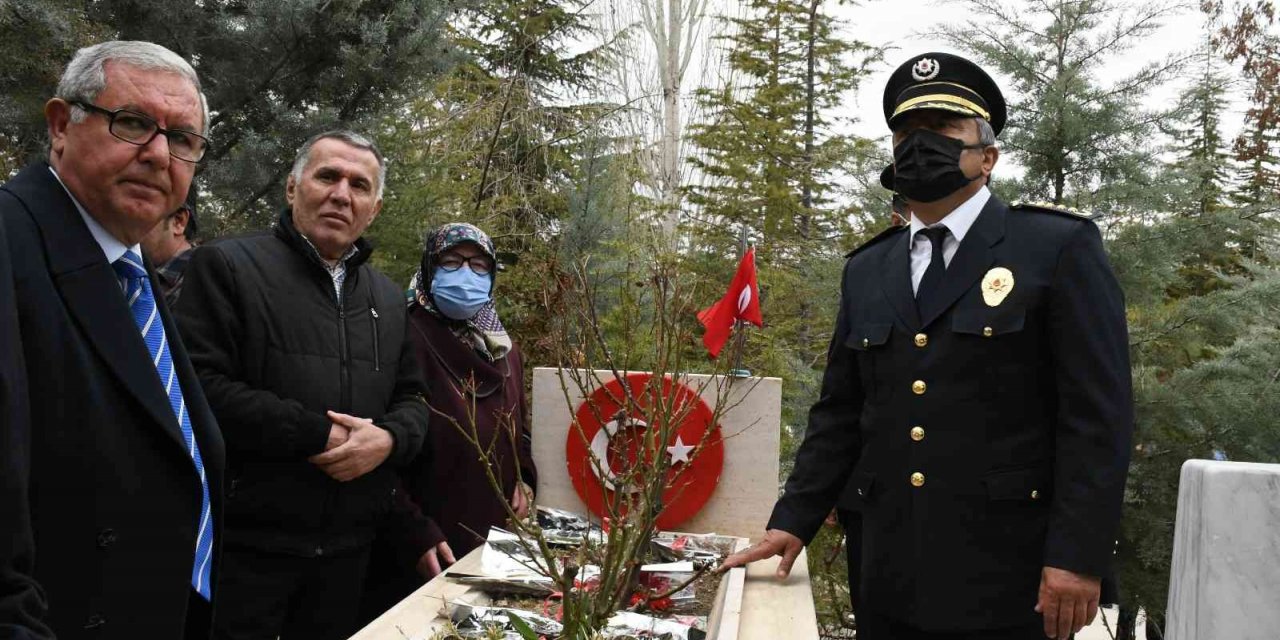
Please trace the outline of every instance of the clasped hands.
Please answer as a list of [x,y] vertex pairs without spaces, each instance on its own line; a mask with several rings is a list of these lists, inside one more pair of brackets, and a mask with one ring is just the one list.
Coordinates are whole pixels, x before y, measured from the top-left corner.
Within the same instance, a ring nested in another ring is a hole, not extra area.
[[[1037,603],[1034,610],[1043,616],[1045,635],[1056,640],[1066,640],[1092,622],[1098,611],[1101,579],[1047,566],[1043,568]],[[722,573],[732,568],[744,566],[748,563],[781,555],[776,574],[778,579],[786,579],[805,544],[796,535],[777,529],[769,529],[762,540],[744,550],[729,556],[716,571]]]
[[314,464],[335,480],[346,482],[363,476],[376,468],[389,457],[395,442],[389,432],[377,426],[369,419],[328,411],[327,415],[332,422],[324,452],[310,457],[308,461]]

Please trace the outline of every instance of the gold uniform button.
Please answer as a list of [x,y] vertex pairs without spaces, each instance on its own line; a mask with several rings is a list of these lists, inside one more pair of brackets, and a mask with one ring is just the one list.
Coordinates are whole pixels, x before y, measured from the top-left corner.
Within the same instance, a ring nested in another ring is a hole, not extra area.
[[926,347],[928,343],[928,336],[923,333],[917,333],[914,338],[914,342],[917,347],[922,348]]
[[993,329],[990,327],[984,327],[983,332],[984,337],[992,337],[993,333]]
[[922,441],[925,437],[925,430],[919,426],[915,426],[910,431],[910,436],[912,440],[917,442]]
[[912,391],[917,395],[922,395],[927,391],[927,386],[925,382],[918,380],[912,383]]
[[1032,490],[1030,496],[1032,500],[1038,500],[1040,496],[1038,490]]
[[910,481],[913,487],[922,487],[925,483],[925,478],[924,474],[919,472],[914,472],[910,477]]

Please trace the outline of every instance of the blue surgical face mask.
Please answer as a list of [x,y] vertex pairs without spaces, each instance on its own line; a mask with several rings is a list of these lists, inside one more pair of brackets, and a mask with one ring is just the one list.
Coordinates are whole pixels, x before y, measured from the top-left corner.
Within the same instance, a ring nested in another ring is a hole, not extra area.
[[467,266],[451,271],[437,268],[432,282],[431,293],[436,307],[447,317],[457,320],[465,320],[473,317],[490,301],[491,275],[478,275]]

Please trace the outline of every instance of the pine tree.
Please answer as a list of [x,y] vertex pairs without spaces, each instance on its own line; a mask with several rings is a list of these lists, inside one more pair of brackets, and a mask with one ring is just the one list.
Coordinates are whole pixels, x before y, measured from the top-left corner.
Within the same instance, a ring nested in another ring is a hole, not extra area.
[[1246,114],[1244,129],[1235,143],[1236,160],[1242,165],[1239,174],[1239,186],[1233,195],[1241,205],[1264,211],[1270,208],[1273,212],[1280,195],[1280,133],[1275,126],[1268,125],[1257,108],[1250,108]]
[[1246,270],[1245,263],[1256,250],[1260,231],[1257,220],[1243,215],[1228,197],[1234,161],[1221,131],[1221,116],[1225,108],[1232,80],[1223,72],[1211,47],[1205,46],[1201,52],[1201,71],[1198,78],[1184,90],[1174,111],[1175,116],[1165,128],[1172,139],[1170,150],[1177,157],[1163,173],[1166,177],[1167,201],[1161,208],[1186,219],[1187,231],[1180,240],[1184,244],[1171,254],[1181,256],[1178,278],[1166,293],[1169,298],[1178,299],[1201,294],[1229,285],[1222,275],[1242,275]]
[[1183,213],[1199,215],[1210,214],[1226,206],[1226,194],[1232,167],[1232,160],[1221,131],[1221,120],[1231,86],[1231,79],[1221,70],[1212,49],[1206,45],[1200,53],[1202,69],[1198,78],[1182,94],[1175,112],[1180,116],[1180,126],[1175,125],[1170,133],[1175,138],[1173,148],[1181,158],[1174,164],[1181,169],[1181,177],[1193,198],[1188,208],[1183,200]]
[[1213,42],[1228,61],[1240,63],[1249,86],[1250,106],[1246,113],[1246,125],[1235,144],[1237,159],[1243,166],[1242,180],[1236,196],[1242,205],[1252,208],[1254,216],[1273,211],[1280,200],[1280,106],[1280,33],[1277,29],[1277,5],[1271,0],[1244,0],[1233,2],[1206,0],[1201,4],[1211,19],[1226,20]]
[[833,320],[835,300],[829,287],[838,277],[842,248],[856,245],[858,230],[848,227],[848,211],[833,200],[840,182],[866,143],[844,132],[848,125],[832,116],[835,107],[856,87],[879,52],[862,43],[845,39],[821,0],[751,0],[740,16],[729,20],[732,33],[722,39],[727,49],[727,80],[721,88],[698,91],[706,122],[693,126],[690,141],[698,148],[691,161],[704,179],[689,190],[688,199],[695,208],[686,214],[693,266],[711,282],[727,282],[740,234],[744,231],[756,241],[763,298],[779,313],[773,314],[751,366],[783,377],[804,392],[789,396],[784,420],[799,421],[807,408]]

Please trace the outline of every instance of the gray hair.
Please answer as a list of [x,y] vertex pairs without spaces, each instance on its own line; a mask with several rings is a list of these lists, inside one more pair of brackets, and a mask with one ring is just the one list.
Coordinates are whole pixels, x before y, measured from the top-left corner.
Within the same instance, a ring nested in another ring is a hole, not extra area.
[[977,117],[973,119],[977,122],[979,137],[979,143],[985,146],[996,146],[996,136],[990,122],[983,118]]
[[[198,93],[202,114],[202,133],[207,137],[210,124],[210,116],[207,101],[197,74],[188,62],[172,51],[154,43],[142,41],[109,41],[79,49],[63,72],[56,90],[56,97],[67,101],[76,100],[92,103],[105,88],[107,82],[105,66],[109,62],[115,62],[140,69],[163,71],[177,74],[190,82]],[[85,111],[77,107],[72,113],[72,122],[81,122],[86,116]]]
[[321,140],[328,139],[338,140],[358,149],[369,151],[375,156],[378,164],[378,171],[375,197],[381,197],[385,185],[386,165],[384,156],[373,142],[365,136],[349,130],[331,130],[316,135],[309,139],[300,147],[296,155],[290,172],[296,183],[302,180],[304,170],[309,160],[310,153],[314,145]]

